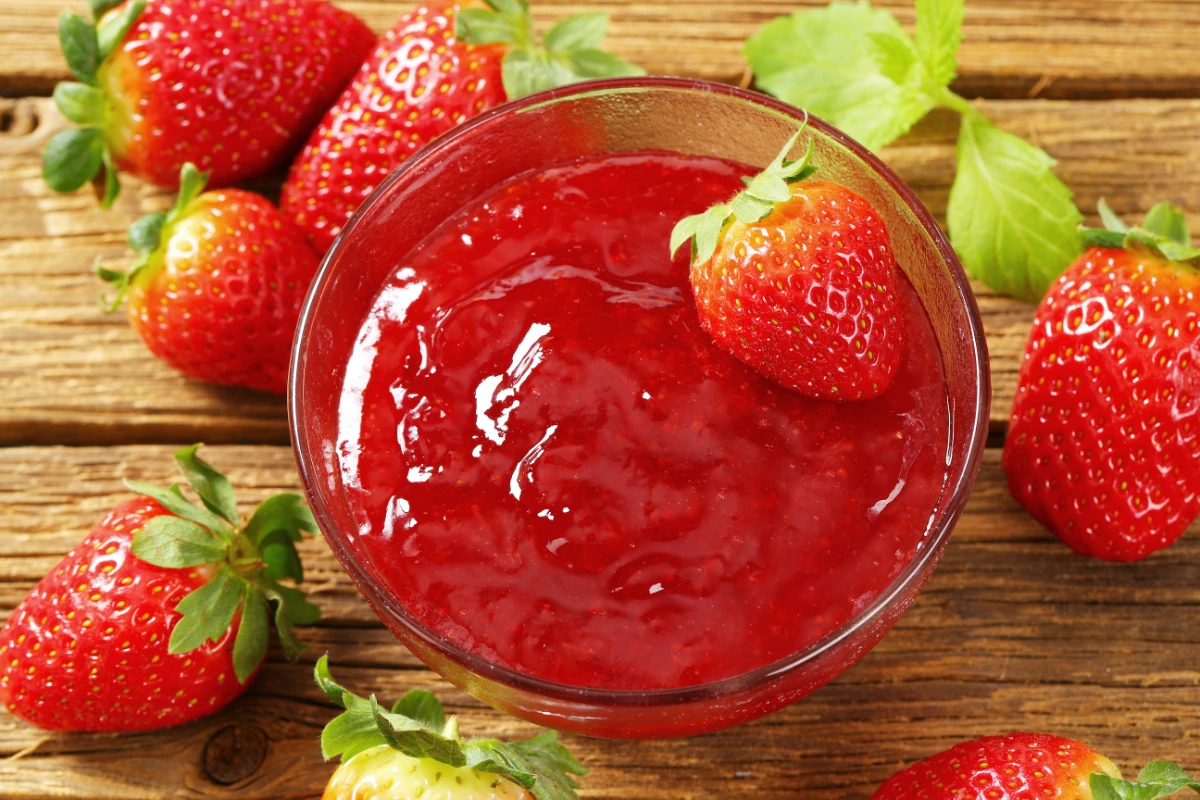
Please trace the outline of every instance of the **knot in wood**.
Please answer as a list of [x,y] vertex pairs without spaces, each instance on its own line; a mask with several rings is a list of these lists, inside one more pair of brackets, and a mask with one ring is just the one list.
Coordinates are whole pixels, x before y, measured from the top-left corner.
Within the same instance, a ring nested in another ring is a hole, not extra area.
[[205,745],[203,753],[203,765],[205,773],[212,782],[222,785],[234,784],[253,775],[265,760],[268,748],[268,737],[262,729],[252,724],[240,723],[227,726],[216,732]]

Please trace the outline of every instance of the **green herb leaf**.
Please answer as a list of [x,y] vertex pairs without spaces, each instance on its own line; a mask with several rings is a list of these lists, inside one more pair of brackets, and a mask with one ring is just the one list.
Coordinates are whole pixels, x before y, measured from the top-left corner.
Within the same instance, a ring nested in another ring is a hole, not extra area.
[[110,208],[118,195],[120,188],[117,169],[113,160],[111,150],[106,147],[103,151],[100,171],[94,176],[92,180],[98,199],[100,207],[105,209]]
[[328,654],[319,657],[314,667],[314,680],[330,700],[344,707],[343,698],[348,692],[332,678],[328,665]]
[[517,48],[509,51],[505,56],[502,63],[502,80],[507,97],[511,100],[551,88],[556,85],[549,73],[549,61],[530,50]]
[[503,743],[495,740],[479,740],[465,743],[464,748],[467,759],[467,766],[474,771],[499,774],[528,790],[534,789],[538,783],[538,776],[530,770],[520,768],[516,759],[511,758]]
[[55,105],[68,120],[77,124],[91,126],[101,125],[105,121],[107,100],[103,92],[97,88],[83,83],[64,81],[56,85],[53,94]]
[[702,216],[695,235],[695,252],[694,259],[698,264],[707,261],[714,253],[726,221],[732,210],[731,204],[720,204],[710,208]]
[[582,80],[613,77],[628,77],[646,75],[645,70],[608,52],[597,49],[581,49],[570,53],[568,57],[570,69],[577,80]]
[[435,731],[442,731],[446,725],[446,716],[442,705],[432,693],[424,690],[410,690],[392,707],[392,713],[404,716],[416,721],[426,728]]
[[294,543],[286,530],[276,529],[264,537],[259,545],[262,559],[265,565],[264,573],[273,580],[289,578],[299,583],[303,581],[303,567]]
[[586,774],[587,770],[558,742],[556,733],[550,731],[521,742],[475,741],[467,743],[468,766],[476,770],[501,774],[529,790],[539,800],[576,800],[578,784],[571,776]]
[[307,601],[303,592],[280,584],[265,576],[260,576],[257,582],[264,595],[275,604],[275,624],[277,633],[286,658],[294,662],[307,646],[297,641],[292,634],[292,626],[309,625],[320,619],[321,613],[319,607]]
[[961,28],[965,17],[965,0],[916,0],[917,18],[914,37],[917,52],[927,77],[938,88],[948,86],[955,77],[957,51],[962,38]]
[[704,214],[696,214],[681,219],[675,226],[672,231],[669,245],[672,257],[683,244],[693,238],[697,231],[701,222],[704,218]]
[[106,146],[102,132],[98,128],[91,127],[64,131],[55,134],[48,143],[43,155],[43,177],[53,191],[63,193],[74,192],[86,184],[100,170]]
[[878,149],[904,133],[935,106],[935,98],[928,93],[914,46],[893,15],[862,0],[856,3],[835,2],[826,7],[796,13],[770,21],[746,43],[745,54],[754,71],[758,88],[819,116],[838,127],[870,149]]
[[145,0],[131,0],[116,14],[100,22],[97,29],[98,52],[100,60],[106,58],[123,40],[130,29],[136,22],[145,7]]
[[224,566],[209,583],[195,590],[182,599],[177,606],[177,611],[182,615],[171,634],[168,645],[168,653],[179,654],[192,651],[207,641],[217,642],[227,631],[237,610],[244,598],[245,582],[228,567]]
[[292,540],[297,542],[302,539],[302,533],[315,534],[319,531],[311,512],[300,495],[293,493],[281,493],[268,498],[255,510],[245,527],[244,532],[255,544],[261,544],[267,534],[277,530],[286,531]]
[[192,521],[174,516],[164,515],[150,519],[134,538],[131,547],[134,556],[148,563],[165,568],[182,568],[226,561],[228,545],[216,537],[207,529]]
[[100,61],[99,48],[96,29],[90,21],[73,12],[65,11],[60,14],[58,29],[61,48],[69,68],[78,80],[93,86],[97,84],[96,74]]
[[458,40],[475,45],[482,45],[496,43],[514,43],[518,41],[519,31],[511,18],[492,10],[475,8],[463,8],[458,11],[455,22],[456,27],[455,35]]
[[142,216],[130,226],[127,237],[129,246],[138,254],[150,254],[160,246],[162,230],[166,219],[166,212],[154,212]]
[[752,224],[768,216],[774,208],[774,203],[762,200],[753,196],[747,191],[738,194],[728,205],[736,219],[744,224]]
[[552,52],[569,53],[574,51],[599,49],[605,37],[609,23],[608,14],[601,12],[587,12],[570,16],[556,24],[548,31],[543,40],[544,47]]
[[244,684],[264,660],[269,642],[267,603],[260,591],[246,583],[242,611],[242,616],[234,643],[232,658],[235,674],[239,684]]
[[373,714],[369,701],[350,695],[345,711],[326,725],[322,732],[321,741],[322,753],[325,760],[340,756],[343,762],[368,749],[387,744],[387,740],[381,732]]
[[1187,787],[1200,793],[1200,782],[1190,776],[1174,763],[1163,761],[1156,761],[1150,763],[1139,775],[1136,781],[1126,781],[1103,772],[1094,772],[1088,777],[1094,800],[1155,800],[1171,796]]
[[415,758],[431,758],[438,762],[457,767],[465,766],[467,762],[461,743],[455,740],[444,737],[439,731],[430,730],[417,721],[406,716],[385,711],[373,695],[370,699],[372,711],[379,729],[389,746],[408,756]]
[[93,20],[98,21],[106,12],[119,5],[124,0],[88,0],[88,4],[92,15]]
[[195,444],[177,451],[174,456],[177,466],[208,509],[221,517],[234,526],[238,525],[239,519],[235,494],[231,483],[226,477],[196,455],[199,444]]
[[223,538],[229,536],[229,531],[225,523],[217,516],[186,499],[175,485],[167,490],[144,482],[126,480],[125,484],[132,491],[140,495],[148,496],[157,501],[171,513],[197,523]]
[[1143,223],[1142,227],[1154,234],[1174,242],[1186,248],[1191,248],[1191,236],[1187,220],[1182,211],[1170,203],[1164,202],[1156,205],[1148,212]]
[[1077,231],[1082,216],[1072,201],[1072,192],[1050,171],[1056,162],[1041,149],[997,128],[977,113],[964,115],[958,143],[958,173],[950,194],[947,215],[952,242],[969,273],[998,292],[1031,301],[1039,301],[1052,281],[1082,252]]

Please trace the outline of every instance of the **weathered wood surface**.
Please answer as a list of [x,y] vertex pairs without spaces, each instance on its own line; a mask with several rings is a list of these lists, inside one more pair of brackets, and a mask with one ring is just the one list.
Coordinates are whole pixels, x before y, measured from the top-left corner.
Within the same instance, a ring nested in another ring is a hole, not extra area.
[[[724,733],[671,742],[621,743],[571,738],[570,744],[593,770],[586,780],[586,798],[795,797],[846,800],[864,797],[893,770],[963,738],[1019,729],[1042,729],[1085,739],[1131,770],[1158,756],[1200,768],[1200,645],[1188,623],[1200,610],[1200,526],[1173,549],[1134,566],[1108,565],[1074,556],[1021,512],[1005,489],[996,451],[990,451],[972,499],[936,574],[899,626],[858,666],[818,694],[761,721]],[[414,687],[435,689],[462,718],[467,732],[483,735],[526,735],[533,729],[486,708],[425,671],[377,622],[322,543],[312,541],[303,553],[325,620],[301,633],[313,647],[300,666],[287,665],[277,651],[246,696],[212,719],[164,732],[125,736],[43,736],[10,717],[0,715],[0,757],[38,746],[18,761],[0,760],[0,792],[6,799],[60,794],[90,798],[179,797],[301,798],[318,796],[332,768],[320,761],[316,736],[333,713],[312,684],[309,666],[317,654],[330,650],[338,673],[356,690],[390,697]],[[171,478],[170,446],[99,448],[9,448],[0,450],[0,519],[9,545],[0,557],[0,607],[6,613],[47,569],[123,494],[122,476],[162,482]],[[212,447],[206,455],[230,473],[247,504],[297,484],[291,453],[281,447]],[[266,734],[261,763],[231,762],[204,748],[231,725],[245,743]],[[226,786],[213,780],[212,776],[241,777]]]
[[[1025,97],[1033,93],[1048,97],[1194,96],[1200,88],[1200,64],[1188,57],[1200,16],[1200,4],[1187,0],[971,0],[966,23],[957,88],[970,96]],[[542,0],[533,4],[539,25],[546,26],[585,7],[606,10],[612,18],[610,48],[655,74],[688,75],[733,82],[743,74],[742,42],[769,19],[803,7],[821,5],[825,0],[761,0],[752,4],[725,0],[660,0],[648,3],[631,0]],[[8,0],[0,9],[0,96],[45,95],[67,74],[55,38],[55,18],[65,3],[58,0]],[[343,3],[380,32],[416,3],[382,0],[353,0]],[[884,0],[878,4],[892,9],[905,24],[914,19],[910,0]],[[73,0],[80,12],[85,4]]]
[[[217,388],[184,379],[148,355],[120,314],[106,314],[96,301],[103,287],[90,270],[97,256],[112,266],[127,263],[124,231],[140,214],[165,207],[169,196],[130,180],[116,208],[105,213],[96,209],[89,195],[55,196],[40,179],[40,151],[49,136],[66,124],[47,99],[0,100],[17,121],[7,135],[0,133],[0,443],[98,443],[184,441],[286,443],[287,434],[282,400],[250,391]],[[1102,195],[1121,213],[1139,215],[1160,199],[1171,199],[1200,219],[1200,100],[1132,100],[1072,102],[988,101],[981,106],[997,123],[1038,143],[1060,160],[1059,175],[1076,190],[1081,207],[1092,210]],[[938,216],[943,213],[954,172],[955,114],[938,112],[883,155]],[[977,288],[992,356],[994,388],[993,423],[998,432],[1005,426],[1032,307]]]

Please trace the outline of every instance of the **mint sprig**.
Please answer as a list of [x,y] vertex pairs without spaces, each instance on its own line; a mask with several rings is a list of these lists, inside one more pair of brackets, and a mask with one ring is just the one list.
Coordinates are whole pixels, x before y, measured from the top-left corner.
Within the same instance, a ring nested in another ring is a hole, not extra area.
[[315,681],[328,698],[345,710],[324,728],[321,739],[322,751],[326,761],[337,756],[346,761],[367,750],[384,744],[412,758],[429,758],[444,764],[502,776],[528,790],[539,800],[577,800],[577,783],[572,776],[582,776],[587,771],[557,739],[557,733],[549,731],[524,741],[507,742],[491,739],[461,739],[455,717],[447,718],[441,705],[430,692],[410,691],[388,711],[372,696],[365,700],[334,682],[329,671],[327,655],[317,661],[314,672]]
[[1168,761],[1154,761],[1146,766],[1135,781],[1127,781],[1099,771],[1089,775],[1089,786],[1094,800],[1155,800],[1171,796],[1184,789],[1190,789],[1200,793],[1200,782],[1189,775],[1178,765]]
[[969,102],[950,91],[965,12],[965,0],[916,0],[915,37],[909,37],[890,13],[862,0],[854,3],[840,2],[772,20],[746,42],[745,53],[761,89],[827,120],[874,151],[894,141],[938,105],[959,111],[963,119],[958,142],[958,171],[946,211],[950,237],[969,274],[997,291],[1030,301],[1038,301],[1053,280],[1082,252],[1075,230],[1083,218],[1072,199],[1072,193],[1053,173],[1054,160],[1041,149],[997,129]]
[[60,15],[58,29],[61,48],[68,67],[78,82],[64,82],[55,87],[53,98],[56,106],[67,119],[84,127],[60,132],[50,139],[43,155],[43,177],[52,190],[62,193],[73,192],[91,180],[101,207],[109,208],[119,192],[114,160],[104,133],[110,113],[110,102],[100,87],[99,67],[121,43],[144,9],[146,0],[132,0],[116,13],[106,14],[115,5],[101,0],[91,2],[94,21],[90,21],[75,12],[65,11]]
[[236,679],[243,684],[263,661],[268,645],[268,608],[274,605],[276,627],[286,656],[293,661],[304,648],[291,635],[292,626],[315,623],[321,612],[299,590],[279,583],[280,578],[302,579],[295,543],[304,535],[318,532],[314,519],[297,494],[279,494],[265,501],[243,527],[230,481],[197,455],[198,444],[177,451],[174,459],[201,503],[190,501],[175,484],[166,489],[128,480],[127,485],[136,493],[153,498],[174,515],[153,517],[134,537],[131,548],[135,557],[162,568],[214,567],[213,578],[181,599],[176,608],[181,617],[172,631],[167,648],[171,654],[185,653],[224,636],[239,610],[241,614],[232,654]]
[[551,28],[539,43],[526,0],[485,0],[488,8],[464,8],[457,12],[455,38],[472,45],[503,44],[508,46],[502,65],[502,82],[509,100],[559,86],[596,78],[645,75],[644,70],[601,49],[610,18],[602,12],[583,13],[566,18]]

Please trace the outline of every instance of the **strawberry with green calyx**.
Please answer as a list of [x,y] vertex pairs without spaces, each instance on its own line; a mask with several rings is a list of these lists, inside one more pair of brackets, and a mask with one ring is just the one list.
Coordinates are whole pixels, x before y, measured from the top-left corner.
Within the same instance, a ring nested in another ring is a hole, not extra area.
[[304,231],[315,249],[324,253],[354,211],[387,175],[425,144],[464,121],[503,102],[546,89],[588,79],[644,74],[640,69],[600,49],[609,21],[604,13],[582,13],[559,22],[539,41],[525,0],[488,0],[486,7],[473,7],[466,3],[438,3],[420,7],[402,17],[385,35],[351,84],[327,114],[293,164],[281,195],[281,208]]
[[1081,236],[1090,249],[1052,285],[1037,312],[1019,376],[1003,460],[1012,494],[1034,517],[1078,553],[1111,561],[1135,561],[1175,542],[1200,512],[1200,429],[1200,310],[1200,251],[1192,246],[1185,217],[1167,203],[1153,207],[1141,226],[1129,228],[1101,202],[1105,230],[1084,230]]
[[1008,735],[986,737],[962,743],[913,765],[893,775],[872,796],[872,800],[1026,800],[1030,798],[1068,800],[1155,800],[1171,796],[1186,788],[1200,791],[1200,784],[1175,764],[1163,761],[1151,762],[1139,775],[1136,781],[1125,781],[1113,762],[1086,745],[1069,739],[1043,734],[1015,733]]
[[896,264],[885,223],[863,197],[836,183],[806,180],[817,170],[810,163],[813,144],[798,162],[785,159],[800,137],[799,131],[764,171],[746,182],[748,187],[730,201],[680,221],[671,234],[671,253],[690,240],[692,244],[691,281],[701,324],[719,347],[790,389],[812,397],[837,400],[870,399],[886,390],[899,366],[903,351]]
[[429,691],[410,691],[388,711],[373,696],[366,700],[339,686],[330,676],[327,656],[320,657],[315,668],[316,682],[331,700],[346,710],[325,727],[321,741],[324,758],[340,757],[342,762],[325,789],[324,800],[349,800],[360,797],[358,788],[370,784],[375,800],[406,800],[436,789],[446,800],[472,800],[476,798],[512,798],[516,800],[577,800],[575,777],[587,772],[558,740],[553,730],[520,742],[460,738],[456,717],[447,719],[440,703]]
[[122,272],[101,268],[98,274],[116,289],[109,305],[113,308],[127,298],[130,322],[150,350],[157,356],[190,377],[221,384],[233,384],[276,393],[285,392],[291,344],[305,295],[318,267],[318,259],[301,234],[267,199],[246,191],[230,189],[203,192],[206,176],[189,163],[183,167],[179,196],[171,211],[148,214],[130,227],[129,244],[139,255],[129,271]]
[[148,730],[177,725],[214,713],[243,692],[266,658],[271,610],[284,654],[293,661],[304,648],[292,637],[292,626],[315,623],[321,613],[299,590],[279,581],[301,581],[304,576],[295,543],[317,530],[311,514],[297,494],[280,494],[268,499],[243,523],[230,482],[196,455],[197,445],[178,451],[175,461],[201,502],[189,501],[175,484],[166,489],[131,481],[126,484],[140,496],[120,504],[44,577],[12,614],[0,635],[0,699],[10,712],[44,729],[66,731],[117,731]]
[[190,160],[211,172],[214,185],[226,185],[266,173],[290,155],[344,87],[376,41],[362,20],[321,0],[131,0],[121,3],[93,0],[94,23],[70,11],[59,19],[59,36],[66,62],[77,81],[59,84],[54,93],[55,103],[66,118],[83,127],[54,135],[45,150],[43,176],[54,191],[72,192],[92,180],[102,206],[109,207],[118,193],[117,169],[125,170],[161,187],[176,188],[181,166]]

